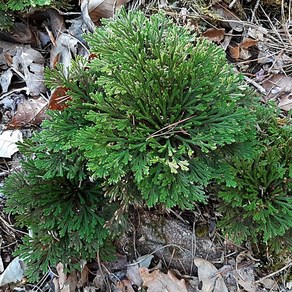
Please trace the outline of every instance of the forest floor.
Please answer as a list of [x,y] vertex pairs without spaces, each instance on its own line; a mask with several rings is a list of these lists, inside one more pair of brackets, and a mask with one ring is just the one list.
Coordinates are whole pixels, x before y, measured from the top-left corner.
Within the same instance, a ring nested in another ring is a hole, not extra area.
[[[292,254],[280,259],[270,258],[267,250],[265,260],[256,258],[250,246],[239,246],[224,238],[216,230],[213,216],[208,208],[204,207],[191,211],[170,210],[162,212],[158,210],[132,210],[129,232],[117,242],[117,261],[110,263],[103,263],[96,261],[83,266],[82,272],[65,275],[62,270],[62,265],[48,271],[40,282],[32,284],[25,281],[22,263],[18,258],[14,259],[12,254],[25,231],[16,229],[13,225],[13,218],[4,213],[5,197],[0,194],[0,224],[1,228],[0,245],[0,291],[147,291],[140,287],[148,283],[148,291],[177,291],[292,291]],[[48,91],[43,82],[43,71],[45,66],[54,67],[57,62],[69,66],[72,58],[77,55],[90,55],[82,36],[98,24],[101,17],[111,17],[116,4],[113,0],[89,1],[89,12],[88,6],[75,3],[69,12],[51,8],[20,13],[15,19],[13,31],[8,32],[0,31],[0,85],[1,89],[0,102],[0,185],[11,172],[19,169],[21,156],[17,151],[15,143],[31,136],[46,117],[45,109],[61,110],[65,103],[56,96]],[[203,1],[180,0],[175,2],[165,0],[131,1],[118,2],[128,9],[141,9],[147,14],[152,14],[162,9],[179,24],[191,26],[195,33],[209,39],[225,50],[228,61],[233,64],[238,71],[244,74],[246,82],[252,86],[259,95],[263,103],[275,101],[280,108],[282,117],[286,117],[288,112],[292,107],[292,17],[291,1],[268,0],[248,1],[231,0]],[[139,267],[144,269],[142,276],[138,271]]]

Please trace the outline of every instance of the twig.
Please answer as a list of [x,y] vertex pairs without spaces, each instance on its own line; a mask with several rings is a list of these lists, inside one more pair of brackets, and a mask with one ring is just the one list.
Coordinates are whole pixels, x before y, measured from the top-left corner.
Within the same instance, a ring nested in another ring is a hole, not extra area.
[[230,9],[235,5],[238,0],[233,0],[229,5],[229,9]]
[[107,287],[109,292],[112,292],[111,286],[109,281],[107,277],[105,276],[103,272],[103,268],[107,270],[106,271],[110,274],[111,274],[105,266],[101,264],[99,252],[99,250],[96,255],[97,255],[96,259],[98,264],[99,269],[102,277],[103,277],[104,281],[108,287]]
[[246,76],[244,76],[244,78],[247,82],[251,84],[261,93],[266,95],[267,92],[266,92],[265,88],[260,85],[254,81],[250,78]]
[[191,258],[192,258],[190,270],[190,276],[191,276],[193,268],[194,262],[194,260],[193,260],[196,254],[197,246],[196,240],[195,227],[196,221],[193,222],[192,235],[192,241]]
[[[168,133],[177,126],[182,123],[191,119],[195,117],[195,115],[194,115],[192,116],[191,116],[182,120],[176,122],[162,128],[152,134],[148,136],[146,140],[150,140],[149,139],[154,137],[163,135],[164,134]],[[163,133],[164,130],[168,130],[167,131]],[[185,132],[184,132],[185,134],[187,133]]]
[[182,247],[175,244],[168,244],[166,245],[165,245],[155,250],[148,255],[149,256],[144,257],[140,260],[136,262],[126,265],[127,267],[130,266],[134,266],[142,262],[149,257],[154,254],[158,251],[165,248],[166,247],[176,247],[180,249],[182,251],[186,250],[189,251],[188,249],[182,248]]
[[259,283],[264,280],[273,276],[276,275],[284,270],[288,269],[291,265],[292,267],[292,260],[290,263],[278,270],[258,280],[253,283]]
[[251,22],[253,22],[256,12],[260,3],[260,0],[256,0],[258,1],[256,2],[254,8],[252,12],[252,15]]

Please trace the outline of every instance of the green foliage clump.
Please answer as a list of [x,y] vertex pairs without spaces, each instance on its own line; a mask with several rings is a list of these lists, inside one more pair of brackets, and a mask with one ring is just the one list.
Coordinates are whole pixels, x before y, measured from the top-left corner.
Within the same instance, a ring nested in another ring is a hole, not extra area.
[[292,130],[290,122],[286,121],[281,125],[273,108],[260,106],[257,111],[258,117],[258,147],[256,155],[253,159],[233,159],[230,165],[230,171],[234,176],[234,182],[233,186],[229,186],[223,185],[219,195],[221,201],[219,210],[223,213],[223,217],[219,225],[237,242],[241,243],[246,240],[268,243],[274,249],[279,250],[284,246],[288,247],[290,239],[287,232],[291,233],[292,223],[292,180],[291,182],[292,168],[291,160],[292,154]]
[[[108,240],[111,234],[104,226],[107,220],[111,219],[116,209],[116,204],[108,204],[109,200],[104,195],[101,181],[91,181],[90,176],[86,169],[86,161],[82,152],[72,145],[72,140],[78,129],[87,123],[83,116],[89,110],[82,106],[82,102],[92,90],[94,75],[89,75],[84,71],[85,61],[78,59],[72,66],[70,74],[70,81],[66,79],[61,69],[55,72],[56,78],[62,77],[62,83],[67,86],[68,94],[74,99],[71,103],[69,108],[61,112],[53,111],[49,113],[50,118],[43,123],[43,130],[19,146],[21,152],[26,158],[22,163],[22,170],[10,175],[6,181],[3,191],[7,198],[7,210],[16,216],[17,225],[29,228],[33,235],[24,237],[22,244],[17,252],[21,257],[25,259],[29,267],[28,274],[32,280],[36,280],[40,272],[47,271],[49,266],[54,266],[61,261],[69,271],[80,266],[80,259],[91,259],[95,257],[97,252],[106,255],[111,246]],[[53,88],[55,79],[51,76],[47,81]],[[87,82],[78,83],[86,80]]]
[[[109,240],[119,231],[113,223],[129,206],[137,203],[152,206],[162,205],[169,207],[191,208],[195,202],[207,202],[206,186],[218,180],[223,188],[219,195],[229,220],[223,223],[227,230],[236,224],[238,210],[262,232],[265,240],[284,233],[291,225],[282,214],[288,215],[291,210],[290,200],[284,193],[292,189],[287,179],[289,149],[286,145],[286,128],[273,125],[258,111],[253,102],[251,93],[244,84],[242,78],[226,61],[224,51],[206,40],[194,36],[187,27],[181,27],[175,24],[162,13],[147,18],[140,12],[127,12],[123,11],[114,18],[103,22],[104,26],[98,28],[95,33],[86,37],[92,52],[97,57],[89,62],[81,58],[77,58],[66,75],[61,65],[56,69],[46,71],[46,84],[52,88],[63,87],[71,99],[66,110],[49,112],[50,118],[43,123],[41,132],[20,146],[20,150],[26,157],[20,172],[12,174],[6,181],[4,188],[8,210],[14,214],[19,225],[30,227],[34,237],[25,237],[18,253],[28,261],[32,277],[36,277],[34,266],[43,271],[61,261],[69,269],[76,268],[80,259],[93,259],[97,251],[106,254],[111,247]],[[256,119],[260,130],[258,139],[264,138],[264,144],[256,144]],[[245,239],[254,234],[246,233]],[[276,234],[273,226],[279,227]]]
[[[245,104],[249,103],[248,91],[243,85],[242,76],[235,73],[232,67],[226,63],[224,51],[205,39],[197,38],[185,27],[181,27],[175,24],[162,13],[153,15],[149,19],[141,12],[122,12],[112,20],[103,20],[104,25],[93,34],[86,37],[92,52],[98,56],[90,65],[91,70],[101,75],[96,82],[103,90],[99,92],[92,92],[92,109],[87,115],[90,125],[80,130],[76,142],[88,161],[88,167],[94,177],[104,179],[111,185],[132,181],[149,207],[161,203],[169,207],[178,206],[182,208],[191,207],[194,202],[204,202],[206,198],[204,188],[216,175],[215,157],[220,160],[229,151],[234,154],[234,149],[243,142],[254,137],[254,116]],[[245,155],[243,147],[241,155]]]

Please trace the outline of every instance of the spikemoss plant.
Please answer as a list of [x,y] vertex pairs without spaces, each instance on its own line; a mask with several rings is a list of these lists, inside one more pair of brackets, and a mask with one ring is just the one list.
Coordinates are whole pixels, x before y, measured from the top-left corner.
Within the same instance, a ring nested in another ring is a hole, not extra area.
[[[214,160],[223,158],[227,150],[234,154],[234,149],[242,143],[254,137],[254,116],[247,107],[250,98],[239,74],[235,73],[232,67],[227,64],[224,51],[207,40],[195,37],[187,28],[176,25],[162,13],[152,15],[149,19],[141,12],[128,12],[122,11],[114,20],[103,20],[103,27],[97,29],[95,33],[86,37],[92,52],[98,56],[90,65],[91,69],[101,75],[97,83],[104,91],[91,93],[92,109],[86,117],[92,124],[80,130],[75,143],[83,151],[88,163],[88,167],[94,177],[103,179],[113,185],[132,181],[149,207],[162,203],[169,207],[178,206],[182,208],[191,207],[194,202],[204,202],[206,198],[204,187],[218,174]],[[245,156],[244,146],[240,155]]]
[[229,236],[238,243],[248,240],[259,243],[263,242],[267,244],[272,248],[278,251],[283,248],[292,248],[291,239],[288,235],[292,228],[292,166],[291,162],[292,154],[292,128],[289,119],[279,120],[273,106],[266,107],[260,106],[257,111],[258,119],[258,136],[257,153],[253,159],[232,159],[229,172],[234,175],[234,181],[232,186],[224,184],[218,196],[221,200],[219,210],[223,213],[223,217],[219,225]]
[[94,82],[95,76],[85,70],[86,61],[78,58],[71,66],[70,79],[66,79],[61,68],[57,70],[47,78],[47,83],[51,86],[57,86],[62,76],[62,86],[65,86],[73,100],[68,108],[61,112],[56,111],[48,112],[50,118],[43,123],[41,132],[37,133],[32,139],[26,141],[19,146],[21,153],[26,157],[22,164],[22,170],[10,175],[6,181],[3,192],[7,197],[6,210],[16,216],[17,226],[28,227],[33,236],[24,236],[22,244],[16,253],[28,264],[27,274],[31,281],[37,280],[40,273],[48,271],[49,266],[53,267],[59,262],[63,263],[67,271],[80,267],[80,260],[93,259],[98,251],[102,257],[109,254],[113,255],[110,240],[110,232],[104,226],[107,220],[111,219],[117,207],[114,203],[110,204],[102,189],[102,181],[91,181],[90,175],[86,169],[86,161],[82,152],[72,145],[72,140],[79,128],[88,122],[83,118],[88,109],[81,104],[95,88]]
[[[26,237],[18,253],[25,257],[31,268],[32,276],[35,265],[46,271],[47,265],[54,265],[59,261],[63,262],[69,269],[78,265],[78,260],[93,258],[97,251],[106,253],[110,248],[108,241],[118,231],[112,224],[131,204],[162,205],[169,207],[192,208],[195,203],[207,201],[205,187],[219,179],[221,184],[240,186],[236,179],[236,169],[229,173],[231,163],[252,157],[256,140],[256,117],[251,92],[244,84],[242,78],[226,61],[224,51],[204,39],[196,38],[188,28],[176,25],[161,12],[148,18],[140,11],[126,13],[123,9],[115,18],[104,21],[94,34],[86,36],[91,50],[96,56],[90,63],[78,57],[73,63],[68,75],[64,75],[61,67],[46,71],[46,82],[52,89],[60,86],[66,89],[71,100],[64,111],[50,113],[50,117],[31,141],[22,145],[21,150],[26,156],[22,171],[11,175],[5,183],[4,192],[8,198],[7,207],[16,217],[18,224],[29,227],[33,232],[33,238]],[[282,158],[276,156],[273,161],[282,166]],[[286,210],[286,203],[283,199],[284,204],[279,211]],[[234,202],[231,209],[236,209],[237,196]],[[284,170],[280,173],[284,179]]]

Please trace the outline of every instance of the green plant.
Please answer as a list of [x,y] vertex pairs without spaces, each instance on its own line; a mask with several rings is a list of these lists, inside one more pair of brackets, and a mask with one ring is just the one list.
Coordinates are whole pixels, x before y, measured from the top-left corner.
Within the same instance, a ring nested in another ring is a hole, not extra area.
[[86,37],[90,47],[97,57],[90,62],[78,57],[70,69],[68,75],[64,74],[61,66],[54,70],[46,70],[46,83],[52,88],[62,87],[71,99],[64,111],[49,112],[50,118],[44,122],[40,133],[19,148],[26,157],[22,171],[11,175],[5,183],[4,192],[7,197],[7,210],[15,214],[18,224],[29,227],[33,232],[33,238],[26,237],[18,253],[27,258],[33,277],[33,267],[37,266],[44,270],[60,261],[67,265],[68,269],[77,267],[79,259],[91,259],[96,251],[107,251],[110,246],[107,240],[117,233],[113,222],[117,215],[119,220],[128,206],[138,203],[153,206],[161,204],[167,207],[191,208],[195,202],[205,202],[207,198],[205,187],[217,179],[222,183],[235,184],[234,176],[225,174],[229,161],[251,156],[256,134],[255,126],[256,116],[251,91],[244,85],[242,76],[234,72],[233,67],[226,63],[224,51],[204,39],[196,38],[188,28],[177,26],[162,13],[147,18],[140,12],[127,12],[123,11],[113,19],[104,21],[104,26],[97,29],[95,33]]
[[221,200],[219,210],[224,214],[220,224],[224,231],[234,240],[239,243],[248,240],[267,243],[273,248],[279,251],[282,247],[289,247],[288,243],[289,239],[286,235],[291,232],[292,224],[292,180],[291,182],[292,168],[291,160],[292,154],[292,130],[291,125],[288,119],[281,125],[273,107],[266,107],[260,106],[258,109],[258,147],[257,153],[253,159],[232,159],[229,170],[234,176],[234,182],[232,186],[223,185],[219,195]]
[[67,3],[69,1],[59,0],[5,0],[0,2],[0,30],[8,30],[12,27],[14,19],[14,15],[15,16],[17,12],[21,12],[26,11],[33,9],[39,9],[43,7],[61,7],[67,9],[71,5]]
[[[250,93],[242,82],[242,76],[234,72],[233,67],[227,64],[224,51],[205,39],[197,38],[185,27],[181,27],[175,24],[162,13],[152,15],[149,19],[141,12],[128,12],[123,11],[112,20],[103,20],[104,25],[93,34],[86,37],[92,52],[98,56],[89,65],[92,71],[101,75],[96,82],[104,91],[92,92],[92,110],[85,116],[91,124],[81,129],[76,139],[76,145],[83,151],[88,163],[88,167],[95,178],[102,178],[112,185],[123,184],[125,188],[134,185],[139,191],[129,189],[128,193],[135,194],[136,198],[142,197],[150,207],[161,203],[169,207],[178,206],[182,208],[192,207],[193,202],[204,202],[206,198],[204,187],[218,175],[218,161],[226,156],[238,153],[243,156],[248,153],[241,143],[254,138],[254,116],[248,106],[250,102]],[[110,196],[123,198],[125,192],[109,192]]]
[[63,83],[73,100],[68,108],[61,112],[55,111],[49,112],[50,118],[43,123],[43,129],[32,138],[19,145],[19,149],[26,158],[22,163],[22,170],[10,175],[6,181],[3,191],[7,198],[6,210],[14,215],[19,226],[29,228],[33,235],[24,237],[23,242],[16,253],[24,259],[28,265],[27,273],[32,281],[36,280],[41,272],[46,272],[49,266],[54,266],[61,261],[69,271],[80,266],[80,259],[91,259],[95,257],[97,252],[101,252],[101,257],[108,254],[107,251],[111,249],[110,236],[110,231],[104,227],[105,222],[112,218],[117,207],[114,203],[110,204],[108,198],[105,198],[102,188],[102,180],[92,182],[86,168],[86,161],[81,151],[72,146],[72,139],[80,127],[88,122],[83,118],[88,109],[82,106],[82,102],[88,98],[88,93],[93,90],[95,76],[84,70],[87,61],[78,58],[76,62],[72,64],[70,72],[70,80],[65,78],[61,67],[47,78],[47,82],[53,87],[53,75],[55,74],[56,81],[61,74]]

